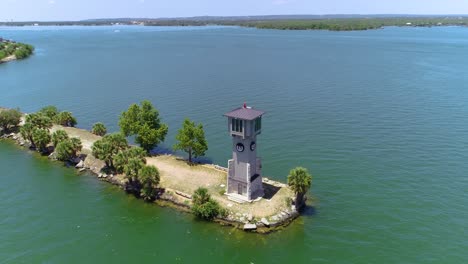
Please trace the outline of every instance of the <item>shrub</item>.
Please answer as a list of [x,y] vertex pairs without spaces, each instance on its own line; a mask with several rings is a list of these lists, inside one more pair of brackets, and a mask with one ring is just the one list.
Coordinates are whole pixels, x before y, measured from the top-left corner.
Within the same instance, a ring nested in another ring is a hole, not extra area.
[[103,123],[99,122],[94,124],[92,129],[92,133],[99,136],[104,136],[107,132],[107,130]]
[[219,215],[226,215],[227,211],[220,207],[220,206],[216,201],[212,199],[206,188],[199,187],[194,193],[192,200],[193,205],[192,206],[192,211],[196,217],[207,220],[211,220]]

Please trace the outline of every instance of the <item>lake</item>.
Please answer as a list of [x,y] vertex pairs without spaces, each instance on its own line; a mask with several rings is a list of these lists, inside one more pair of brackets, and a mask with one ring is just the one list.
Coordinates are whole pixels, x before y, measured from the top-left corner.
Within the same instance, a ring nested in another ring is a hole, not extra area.
[[169,132],[162,148],[170,148],[174,143],[176,133],[185,117],[203,123],[209,146],[206,160],[225,166],[230,156],[231,141],[223,114],[245,103],[266,111],[257,145],[265,177],[285,182],[289,170],[297,166],[307,167],[314,177],[310,194],[316,206],[305,211],[303,216],[283,230],[267,236],[249,233],[196,220],[191,215],[145,203],[89,175],[84,175],[6,142],[0,142],[0,263],[87,263],[91,262],[234,263],[468,263],[468,62],[468,28],[456,27],[419,28],[398,28],[353,32],[261,30],[235,27],[155,27],[123,26],[75,27],[0,27],[0,36],[36,46],[35,55],[25,60],[0,65],[0,107],[20,107],[22,111],[31,112],[50,104],[73,112],[78,120],[78,127],[90,129],[93,123],[101,121],[112,131],[117,131],[118,115],[131,104],[148,98],[158,109],[163,121],[169,125]]

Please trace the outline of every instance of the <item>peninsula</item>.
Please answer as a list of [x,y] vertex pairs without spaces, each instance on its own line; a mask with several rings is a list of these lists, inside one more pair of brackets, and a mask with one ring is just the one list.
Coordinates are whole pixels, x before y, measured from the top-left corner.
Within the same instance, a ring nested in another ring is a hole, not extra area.
[[[190,152],[189,161],[174,155],[150,155],[144,148],[151,149],[155,146],[141,136],[142,132],[138,130],[140,124],[132,123],[144,117],[153,116],[141,128],[146,129],[152,121],[154,129],[143,132],[164,138],[168,126],[161,123],[156,109],[147,101],[143,101],[141,106],[134,104],[120,116],[121,133],[108,134],[102,123],[96,123],[91,131],[75,128],[77,122],[70,112],[59,111],[53,106],[45,107],[36,113],[24,114],[14,109],[0,108],[0,135],[13,140],[21,146],[36,150],[54,160],[62,161],[73,166],[81,172],[89,171],[99,179],[119,186],[124,190],[147,201],[193,213],[196,217],[245,230],[260,233],[269,233],[287,225],[299,216],[300,209],[305,205],[305,194],[311,185],[311,178],[306,169],[298,167],[290,171],[287,184],[261,177],[261,163],[255,155],[255,137],[260,133],[262,112],[244,106],[226,114],[229,119],[229,133],[236,135],[233,142],[233,159],[229,161],[229,169],[219,165],[195,163],[191,161],[191,156],[201,156],[207,148],[202,127],[186,119],[176,138],[179,142],[175,148]],[[124,136],[135,134],[135,139],[142,147],[130,146]],[[245,174],[241,169],[253,165],[252,170],[247,169]],[[189,135],[198,135],[186,141],[183,136],[192,137]],[[244,148],[239,148],[243,143],[248,145]],[[247,181],[242,180],[247,176]]]
[[0,37],[0,63],[2,63],[14,60],[27,58],[28,57],[33,53],[34,49],[35,48],[31,45],[22,43],[18,43],[12,40],[2,39],[4,38]]

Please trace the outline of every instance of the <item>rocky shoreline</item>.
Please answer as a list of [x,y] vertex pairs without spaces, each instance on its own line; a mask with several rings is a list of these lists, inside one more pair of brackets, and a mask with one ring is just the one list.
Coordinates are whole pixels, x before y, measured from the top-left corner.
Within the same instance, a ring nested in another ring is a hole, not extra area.
[[[300,215],[293,205],[292,207],[277,211],[274,215],[266,217],[258,217],[250,213],[244,213],[231,211],[226,217],[217,217],[212,221],[224,226],[231,226],[241,230],[265,234],[279,230],[287,226]],[[89,149],[84,148],[81,155],[77,158],[69,163],[70,167],[72,166],[80,172],[88,172],[95,176],[99,180],[107,182],[120,187],[124,191],[126,187],[126,181],[123,175],[105,174],[102,169],[106,166],[104,162],[92,156]],[[171,207],[184,212],[191,213],[191,209],[190,205],[191,199],[191,195],[178,190],[162,186],[158,191],[158,198],[153,202],[161,206]],[[7,135],[3,135],[1,138],[9,139],[24,148],[28,148],[28,142],[23,139],[19,133],[12,133]],[[285,184],[269,180],[265,178],[263,183],[280,186]],[[206,165],[213,170],[221,170],[225,168],[217,165]],[[90,133],[90,132],[80,129],[74,129],[84,133]],[[52,160],[54,160],[53,152],[49,157]]]

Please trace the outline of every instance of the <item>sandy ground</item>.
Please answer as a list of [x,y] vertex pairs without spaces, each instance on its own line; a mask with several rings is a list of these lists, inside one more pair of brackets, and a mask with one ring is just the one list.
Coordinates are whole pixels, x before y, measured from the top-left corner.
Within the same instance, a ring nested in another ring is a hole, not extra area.
[[[226,187],[221,187],[222,184],[226,184],[227,173],[217,169],[210,165],[196,165],[190,166],[183,160],[171,155],[163,155],[154,157],[147,158],[147,163],[155,166],[159,169],[161,176],[161,186],[181,191],[188,194],[192,194],[198,187],[204,187],[208,189],[213,198],[217,200],[222,206],[235,213],[246,214],[251,214],[257,217],[269,216],[287,209],[286,200],[287,197],[293,197],[291,190],[283,185],[274,182],[270,183],[264,183],[264,188],[269,199],[264,198],[257,202],[239,204],[228,199],[226,195],[222,194]],[[273,184],[278,185],[278,187],[273,186]]]
[[69,136],[70,137],[76,137],[81,139],[83,147],[82,152],[82,153],[87,154],[91,154],[92,150],[91,150],[93,143],[102,138],[99,136],[95,135],[88,131],[76,128],[70,127],[64,127],[59,125],[55,125],[51,128],[50,132],[52,133],[56,131],[57,130],[65,130]]

